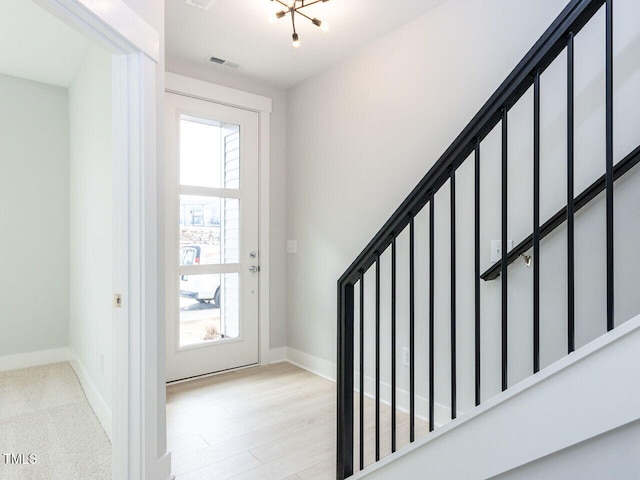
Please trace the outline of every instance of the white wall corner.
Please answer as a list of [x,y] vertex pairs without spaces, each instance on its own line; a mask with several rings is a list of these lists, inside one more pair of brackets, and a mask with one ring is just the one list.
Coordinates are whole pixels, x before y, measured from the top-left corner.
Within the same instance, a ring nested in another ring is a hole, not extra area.
[[287,347],[281,347],[279,348],[274,348],[269,351],[269,359],[268,363],[271,364],[279,363],[287,361]]
[[92,381],[86,369],[77,355],[70,351],[70,363],[81,385],[87,399],[89,403],[110,441],[112,440],[112,412]]
[[25,353],[0,356],[0,372],[5,371],[27,368],[44,365],[70,361],[72,357],[71,352],[67,347],[51,349]]
[[287,347],[287,361],[295,365],[308,371],[336,383],[336,375],[337,369],[336,364],[290,347]]

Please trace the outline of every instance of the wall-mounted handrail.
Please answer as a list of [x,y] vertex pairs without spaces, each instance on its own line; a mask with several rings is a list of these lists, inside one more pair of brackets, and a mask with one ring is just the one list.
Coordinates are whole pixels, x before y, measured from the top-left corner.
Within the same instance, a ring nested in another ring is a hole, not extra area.
[[[574,199],[574,211],[577,212],[605,190],[606,186],[606,175],[602,175]],[[640,162],[640,147],[638,147],[615,165],[613,171],[615,181],[619,179],[632,168]],[[547,236],[567,220],[567,207],[565,206],[556,213],[540,227],[540,241]],[[533,235],[530,235],[507,253],[507,264],[509,265],[515,261],[532,247],[533,243]],[[500,276],[502,265],[502,260],[497,261],[479,277],[486,281],[494,280]]]
[[[507,286],[506,277],[508,265],[532,247],[538,252],[541,240],[566,220],[573,229],[574,214],[603,191],[607,191],[607,226],[613,222],[613,182],[640,162],[640,146],[613,167],[612,131],[613,99],[612,0],[572,0],[418,184],[338,280],[338,340],[337,479],[343,479],[354,474],[354,376],[355,284],[360,282],[359,357],[360,439],[359,461],[361,470],[364,462],[363,439],[364,356],[363,285],[365,273],[376,264],[375,334],[376,388],[375,460],[380,458],[380,258],[391,245],[393,266],[391,327],[392,337],[392,391],[391,451],[396,451],[395,392],[395,278],[396,238],[409,226],[409,333],[410,355],[409,382],[409,438],[412,443],[415,439],[414,337],[415,333],[414,250],[414,218],[429,202],[429,301],[428,305],[429,371],[429,431],[434,429],[434,337],[435,333],[434,280],[434,206],[436,193],[448,181],[451,187],[451,310],[450,321],[451,363],[451,401],[452,419],[456,414],[456,333],[455,170],[470,157],[475,158],[475,318],[474,331],[470,334],[475,336],[475,404],[480,404],[480,279],[491,280],[502,274],[502,389],[508,388],[507,353]],[[502,240],[506,245],[508,212],[507,205],[507,121],[509,111],[532,85],[534,89],[534,203],[533,233],[508,253],[504,251],[502,260],[480,275],[480,143],[500,122],[502,129],[501,195],[502,199]],[[607,173],[574,199],[573,190],[573,39],[605,3],[606,9],[607,169]],[[539,222],[540,76],[565,48],[568,52],[568,194],[567,205],[541,226]],[[608,327],[613,323],[613,235],[607,232],[607,265]],[[539,287],[534,286],[534,374],[539,368]],[[573,345],[570,313],[569,326],[569,352]],[[568,250],[573,250],[573,236],[569,235]],[[537,254],[534,266],[539,283]]]

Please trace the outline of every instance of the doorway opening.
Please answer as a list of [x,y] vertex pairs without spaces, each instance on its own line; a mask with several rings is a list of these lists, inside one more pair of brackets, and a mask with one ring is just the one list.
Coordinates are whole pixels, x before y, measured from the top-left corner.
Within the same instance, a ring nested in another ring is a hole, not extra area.
[[[112,463],[112,409],[114,366],[113,330],[114,238],[112,96],[112,53],[74,30],[33,2],[6,0],[0,27],[3,54],[0,63],[0,135],[2,148],[0,198],[7,214],[2,216],[0,244],[4,276],[0,288],[6,296],[0,303],[2,326],[0,349],[3,391],[2,397],[10,407],[0,409],[3,427],[0,433],[0,444],[10,446],[17,462],[1,465],[10,478],[45,477],[111,479]],[[74,412],[74,422],[68,422],[70,410]],[[59,459],[58,448],[68,453]]]
[[166,228],[167,238],[167,381],[176,381],[259,363],[259,212],[258,113],[172,93],[166,93],[167,189]]

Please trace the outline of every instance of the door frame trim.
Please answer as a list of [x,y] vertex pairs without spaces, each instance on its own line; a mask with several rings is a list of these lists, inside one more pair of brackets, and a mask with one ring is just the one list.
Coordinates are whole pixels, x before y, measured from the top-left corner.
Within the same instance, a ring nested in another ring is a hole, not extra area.
[[159,359],[158,338],[163,337],[162,312],[157,309],[157,228],[156,207],[157,121],[158,85],[163,79],[157,72],[160,59],[160,35],[122,0],[33,0],[40,6],[85,36],[105,46],[114,56],[112,71],[113,90],[114,162],[114,211],[126,212],[114,230],[114,256],[122,261],[114,264],[114,290],[124,296],[123,309],[114,312],[114,375],[112,387],[112,443],[113,447],[112,478],[134,480],[171,479],[170,458],[166,451],[164,421],[164,390],[164,363]]
[[203,81],[174,73],[165,72],[165,92],[199,99],[211,102],[255,112],[259,114],[258,142],[259,186],[259,241],[260,263],[259,290],[259,361],[262,366],[270,363],[270,293],[269,285],[270,263],[270,225],[269,220],[270,204],[270,117],[272,110],[272,99],[270,98]]

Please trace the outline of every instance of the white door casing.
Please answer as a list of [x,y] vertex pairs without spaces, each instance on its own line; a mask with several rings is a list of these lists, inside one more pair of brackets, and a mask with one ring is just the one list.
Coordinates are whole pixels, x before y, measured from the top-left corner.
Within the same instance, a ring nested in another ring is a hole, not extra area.
[[[272,100],[266,97],[214,84],[168,72],[165,75],[165,90],[168,92],[239,108],[258,113],[259,117],[259,234],[260,274],[258,279],[259,285],[259,363],[264,365],[270,362],[269,317],[270,227],[269,223],[270,193],[270,116],[272,109]],[[168,262],[167,257],[175,256],[175,251],[167,250],[164,263]],[[168,273],[165,278],[170,279]]]
[[[259,297],[259,262],[258,113],[172,93],[166,93],[166,204],[167,292],[166,369],[168,382],[259,363],[258,315]],[[201,160],[189,179],[185,170],[193,153]],[[204,143],[193,149],[194,144],[204,139]],[[202,159],[202,151],[207,151],[206,159]]]
[[158,365],[158,338],[162,338],[162,318],[157,312],[156,199],[156,92],[158,79],[157,66],[160,59],[159,34],[121,0],[33,0],[67,24],[110,50],[114,56],[113,69],[114,195],[114,213],[118,221],[114,223],[114,280],[114,293],[123,294],[123,307],[114,311],[114,372],[112,409],[113,479],[126,480],[162,480],[170,478],[170,457],[162,446],[164,434],[159,435],[158,422],[164,422],[164,409],[159,408],[158,383],[162,381],[163,365]]

